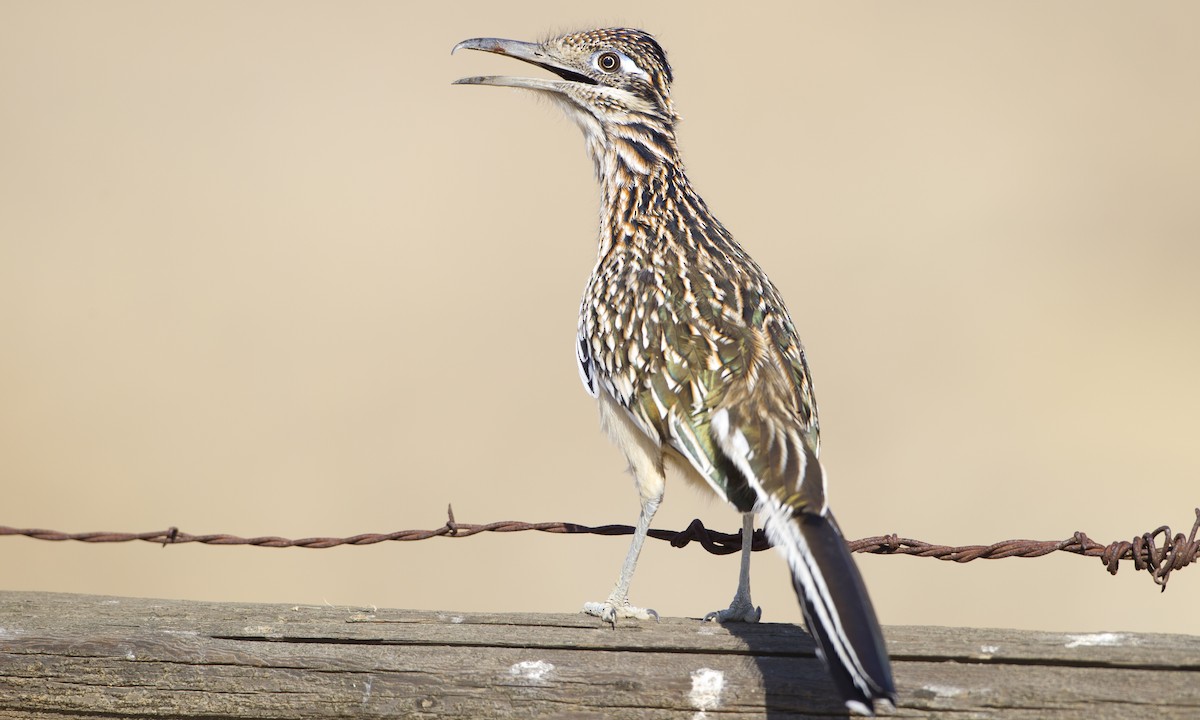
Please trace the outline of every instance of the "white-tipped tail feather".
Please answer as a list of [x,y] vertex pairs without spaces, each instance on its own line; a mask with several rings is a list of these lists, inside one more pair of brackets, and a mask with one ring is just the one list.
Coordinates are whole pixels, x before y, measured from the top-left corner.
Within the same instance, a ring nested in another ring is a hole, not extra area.
[[[787,560],[806,624],[817,645],[817,652],[828,668],[848,710],[859,714],[874,715],[875,700],[895,703],[896,694],[882,634],[864,584],[837,525],[825,502],[824,473],[816,456],[803,445],[797,434],[789,434],[790,451],[799,454],[799,471],[789,486],[770,493],[754,471],[753,452],[743,431],[731,425],[729,413],[723,409],[713,413],[710,428],[716,444],[742,474],[757,496],[755,511],[766,517],[765,528],[769,539]],[[796,507],[784,501],[784,497],[807,497],[817,499],[816,507]],[[805,491],[800,484],[820,482],[820,487]]]

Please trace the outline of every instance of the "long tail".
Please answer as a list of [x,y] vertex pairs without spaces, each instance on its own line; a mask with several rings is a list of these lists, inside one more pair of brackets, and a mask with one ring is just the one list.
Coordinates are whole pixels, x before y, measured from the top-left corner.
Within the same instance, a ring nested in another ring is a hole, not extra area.
[[827,503],[825,472],[811,443],[787,414],[781,422],[770,410],[771,404],[745,401],[739,407],[723,408],[712,414],[710,429],[719,451],[741,475],[756,496],[755,508],[767,516],[765,528],[769,538],[786,558],[809,631],[845,703],[852,712],[873,716],[876,699],[896,703],[896,692],[882,633],[863,581]]
[[766,528],[767,535],[785,557],[792,571],[793,584],[802,608],[807,628],[816,641],[818,653],[825,663],[848,709],[862,715],[874,715],[875,700],[882,700],[896,704],[896,693],[889,660],[880,627],[860,573],[852,558],[832,513],[820,514],[794,510],[789,516],[772,517]]

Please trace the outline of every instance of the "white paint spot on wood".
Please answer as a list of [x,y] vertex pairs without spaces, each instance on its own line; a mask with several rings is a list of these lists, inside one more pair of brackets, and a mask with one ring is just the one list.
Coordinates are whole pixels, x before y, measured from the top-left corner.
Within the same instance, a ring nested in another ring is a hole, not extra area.
[[460,624],[464,622],[464,617],[455,615],[450,618],[450,622],[453,624]]
[[999,646],[995,645],[982,645],[980,649],[982,653],[990,655],[995,653],[999,651]]
[[132,661],[136,660],[136,654],[131,650],[127,650],[124,656],[126,660]]
[[942,698],[952,698],[963,694],[964,690],[955,686],[943,685],[924,685],[922,689],[932,693],[937,697]]
[[200,632],[189,630],[182,630],[164,629],[159,632],[167,635],[186,636],[198,636]]
[[364,685],[363,696],[360,704],[365,707],[368,703],[371,697],[373,678],[368,675]]
[[511,666],[510,673],[513,677],[532,682],[542,682],[546,680],[548,675],[554,670],[554,665],[545,661],[539,660],[535,661],[522,661]]
[[707,716],[706,711],[718,709],[724,685],[723,671],[706,668],[701,668],[691,673],[692,687],[688,697],[689,701],[698,712],[693,716],[693,720],[704,720]]
[[1067,635],[1068,641],[1064,646],[1068,648],[1104,646],[1120,646],[1126,644],[1127,635],[1119,633],[1092,633],[1094,634]]

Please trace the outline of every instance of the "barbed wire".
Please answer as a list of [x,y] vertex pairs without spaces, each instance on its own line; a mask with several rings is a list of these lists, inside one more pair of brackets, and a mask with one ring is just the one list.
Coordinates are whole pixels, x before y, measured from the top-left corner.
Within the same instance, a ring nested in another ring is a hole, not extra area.
[[[1195,508],[1196,519],[1189,536],[1171,533],[1169,526],[1164,525],[1126,541],[1115,541],[1105,545],[1091,540],[1085,533],[1077,531],[1068,539],[1043,541],[1016,539],[985,545],[951,546],[939,545],[892,534],[848,541],[851,552],[887,555],[908,555],[964,563],[978,559],[1033,558],[1060,551],[1100,559],[1110,574],[1116,575],[1121,560],[1131,560],[1138,571],[1147,570],[1164,592],[1171,573],[1197,561],[1200,550],[1197,534],[1200,529],[1200,508]],[[392,541],[416,541],[439,537],[464,538],[487,532],[537,531],[560,534],[631,535],[635,529],[627,525],[589,526],[566,522],[533,523],[514,521],[504,521],[485,524],[465,524],[456,522],[452,507],[447,507],[448,520],[443,526],[430,530],[404,530],[381,534],[369,533],[340,538],[318,537],[295,539],[272,536],[246,538],[228,534],[191,535],[172,526],[166,530],[139,533],[105,532],[68,533],[42,529],[24,529],[0,526],[0,536],[22,536],[40,540],[103,543],[142,541],[165,545],[188,543],[322,549],[345,545],[360,546]],[[711,554],[724,555],[741,550],[741,535],[710,530],[697,518],[681,532],[650,528],[648,537],[670,542],[672,546],[682,548],[695,541]],[[757,551],[768,549],[770,544],[763,530],[754,531],[752,550]]]

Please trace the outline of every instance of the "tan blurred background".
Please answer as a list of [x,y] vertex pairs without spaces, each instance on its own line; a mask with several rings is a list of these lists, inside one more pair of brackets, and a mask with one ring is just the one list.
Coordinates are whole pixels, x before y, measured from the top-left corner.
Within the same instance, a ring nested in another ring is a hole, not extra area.
[[[1106,543],[1166,524],[1185,530],[1200,499],[1200,319],[1200,6],[1193,3],[606,3],[601,13],[555,2],[391,3],[333,2],[4,2],[0,20],[0,524],[71,531],[160,529],[296,537],[439,527],[451,501],[461,522],[507,520],[632,523],[638,506],[621,458],[598,429],[595,407],[579,386],[572,352],[578,299],[594,259],[597,193],[577,130],[549,105],[517,91],[449,85],[465,74],[541,72],[481,53],[448,54],[455,41],[481,35],[536,39],[550,32],[621,23],[655,31],[676,67],[681,142],[695,185],[781,288],[805,337],[818,388],[833,502],[850,537],[889,533],[952,544],[1067,537],[1079,529]],[[97,546],[0,537],[0,588],[161,597],[491,611],[573,611],[609,592],[628,539],[520,534],[317,551],[136,544]],[[920,558],[860,558],[883,623],[1199,632],[1200,569],[1181,571],[1164,594],[1129,564],[1114,579],[1095,560],[1067,556],[954,565]],[[653,541],[644,552],[631,597],[669,616],[699,616],[731,599],[737,561]],[[754,596],[769,621],[800,621],[783,564],[772,554],[756,554]],[[738,527],[734,511],[675,484],[654,526],[679,529],[695,516],[724,531]]]

